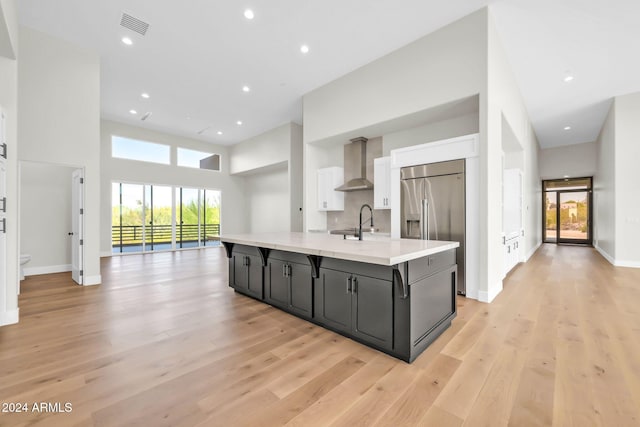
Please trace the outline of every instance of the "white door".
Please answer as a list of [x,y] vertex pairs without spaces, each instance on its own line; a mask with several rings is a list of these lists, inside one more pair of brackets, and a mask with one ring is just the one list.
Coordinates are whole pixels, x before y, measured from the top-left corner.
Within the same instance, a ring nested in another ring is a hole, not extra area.
[[83,170],[79,169],[72,172],[72,229],[71,233],[72,241],[71,247],[72,257],[72,279],[77,283],[83,285],[83,229],[84,206],[83,187],[84,181],[83,174]]
[[6,227],[7,229],[6,216],[6,167],[4,162],[0,161],[0,312],[5,311],[5,297],[7,264],[6,241]]

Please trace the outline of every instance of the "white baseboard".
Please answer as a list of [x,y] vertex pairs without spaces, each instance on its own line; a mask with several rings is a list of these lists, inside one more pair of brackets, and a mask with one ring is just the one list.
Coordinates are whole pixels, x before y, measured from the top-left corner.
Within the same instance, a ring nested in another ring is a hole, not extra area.
[[18,323],[19,319],[19,308],[10,311],[0,312],[0,326],[3,326]]
[[615,260],[615,261],[614,265],[618,267],[638,268],[640,268],[640,262],[635,261]]
[[594,245],[594,248],[611,264],[617,267],[640,268],[640,262],[634,261],[618,260],[612,257],[605,251],[600,247],[598,245]]
[[100,252],[100,257],[110,257],[114,254],[110,251],[105,251],[107,252]]
[[101,284],[101,275],[95,275],[93,276],[88,276],[84,277],[83,282],[83,286],[90,286],[97,285]]
[[502,281],[500,281],[495,285],[488,291],[478,291],[478,301],[487,303],[491,303],[503,289]]
[[50,266],[36,267],[24,268],[24,272],[25,276],[29,276],[54,273],[69,272],[73,269],[70,263],[65,265],[54,265]]
[[524,262],[527,262],[535,253],[541,246],[542,245],[542,241],[539,241],[526,255]]
[[615,259],[612,257],[605,251],[597,245],[595,245],[594,248],[610,263],[615,266],[616,264]]

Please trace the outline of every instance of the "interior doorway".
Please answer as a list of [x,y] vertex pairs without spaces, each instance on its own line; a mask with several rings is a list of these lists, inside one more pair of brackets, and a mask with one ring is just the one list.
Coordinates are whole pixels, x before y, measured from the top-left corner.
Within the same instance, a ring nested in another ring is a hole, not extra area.
[[584,178],[567,178],[543,181],[543,234],[545,243],[574,244],[592,245],[592,177]]

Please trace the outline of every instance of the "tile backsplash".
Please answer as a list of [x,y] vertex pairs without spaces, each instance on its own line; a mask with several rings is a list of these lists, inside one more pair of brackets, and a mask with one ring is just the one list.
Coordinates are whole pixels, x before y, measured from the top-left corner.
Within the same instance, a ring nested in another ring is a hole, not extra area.
[[[360,209],[363,204],[368,204],[373,208],[374,200],[374,190],[345,192],[344,211],[333,211],[327,212],[327,230],[350,228],[357,227]],[[367,150],[367,165],[366,176],[369,181],[374,182],[374,171],[373,160],[382,156],[382,137],[369,139],[366,144]],[[351,144],[344,145],[344,177],[346,182],[360,174],[353,162],[354,157],[359,155]],[[383,233],[390,233],[390,210],[374,210],[374,227]],[[368,226],[369,213],[369,209],[363,210],[363,222]]]

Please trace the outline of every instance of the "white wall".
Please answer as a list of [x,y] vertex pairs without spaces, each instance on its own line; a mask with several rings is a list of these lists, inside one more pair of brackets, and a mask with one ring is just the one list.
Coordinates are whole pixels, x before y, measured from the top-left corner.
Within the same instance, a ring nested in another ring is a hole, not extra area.
[[303,99],[304,113],[304,143],[317,141],[401,117],[452,101],[478,94],[485,85],[485,46],[486,10],[481,10],[461,19],[321,87],[305,95]]
[[[0,282],[0,325],[18,322],[18,304],[17,293],[19,276],[18,271],[19,264],[18,257],[18,192],[17,187],[18,177],[17,156],[18,144],[17,135],[18,109],[17,111],[18,64],[17,60],[0,54],[0,106],[6,114],[6,133],[8,149],[7,170],[7,198],[8,204],[6,216],[7,224],[6,283]],[[11,49],[16,57],[19,57],[17,43],[18,39],[17,28],[16,4],[14,0],[0,0],[0,13],[3,17],[0,26],[4,26],[5,33],[10,35]]]
[[291,129],[291,146],[289,164],[289,180],[290,202],[290,231],[295,231],[299,232],[303,231],[303,154],[303,130],[302,126],[296,124],[292,124]]
[[578,177],[589,177],[594,175],[596,171],[597,156],[596,155],[597,148],[595,142],[584,143],[552,148],[542,149],[540,153],[540,173],[541,179],[553,179],[562,178],[567,175],[573,178]]
[[[267,222],[255,217],[255,212],[248,208],[246,213],[249,229],[255,231],[302,231],[303,215],[302,209],[303,181],[303,165],[302,127],[295,123],[288,123],[230,147],[230,165],[231,173],[246,176],[251,175],[246,181],[246,193],[245,202],[247,206],[258,206],[264,204],[266,199],[258,192],[252,190],[251,186],[256,185],[270,192],[277,191],[278,207],[280,215],[276,222]],[[262,176],[264,180],[278,186],[277,190],[264,187],[258,176]],[[283,167],[286,173],[286,180],[282,182],[280,174]],[[274,168],[278,171],[278,179],[274,178],[273,174]],[[283,229],[280,221],[287,221],[287,226]],[[286,200],[282,198],[283,193],[287,195]]]
[[640,158],[640,92],[632,94],[616,97],[615,102],[615,221],[616,227],[615,234],[616,238],[615,251],[616,265],[635,267],[640,267],[640,218],[640,170],[637,163]]
[[615,114],[615,100],[612,104],[596,142],[596,151],[597,163],[593,183],[594,207],[594,216],[593,220],[594,230],[594,246],[608,259],[613,263],[616,257],[615,248],[616,233],[615,212]]
[[389,156],[390,151],[395,149],[436,141],[467,135],[478,133],[479,129],[479,116],[477,111],[469,114],[408,129],[383,135],[383,156]]
[[289,177],[287,164],[283,162],[282,166],[272,170],[253,175],[245,176],[245,204],[248,217],[248,232],[265,232],[290,231],[290,220],[288,207],[290,203],[289,194]]
[[85,173],[84,258],[84,284],[96,284],[101,282],[99,253],[100,197],[100,151],[99,147],[100,117],[100,66],[99,57],[96,53],[25,27],[20,27],[20,57],[18,72],[20,114],[18,124],[20,139],[19,160],[46,162],[62,165],[84,168]]
[[487,31],[488,73],[488,85],[485,98],[481,93],[480,112],[481,160],[481,188],[487,188],[486,194],[481,194],[481,269],[480,276],[486,279],[486,289],[480,288],[480,299],[490,301],[502,290],[503,254],[503,246],[500,237],[502,229],[502,158],[503,142],[515,139],[522,148],[523,180],[523,203],[525,240],[524,254],[531,255],[540,244],[542,239],[541,222],[541,184],[538,167],[539,145],[535,135],[522,97],[499,37],[491,14],[489,14]]
[[[112,121],[104,120],[101,123],[101,145],[100,149],[101,165],[101,223],[100,227],[101,243],[100,248],[103,255],[111,254],[111,182],[118,182],[180,186],[218,190],[222,192],[221,233],[237,233],[246,231],[244,184],[243,178],[229,175],[230,156],[227,147],[217,145],[178,136],[163,133]],[[169,145],[172,147],[172,165],[165,165],[115,158],[111,157],[111,139],[113,135]],[[176,147],[181,147],[220,154],[221,158],[221,172],[176,166]]]
[[71,237],[67,236],[71,229],[71,178],[74,168],[35,162],[20,162],[20,242],[21,252],[31,254],[32,260],[24,266],[26,275],[66,271],[71,271]]
[[243,173],[280,163],[282,162],[289,161],[292,123],[287,123],[264,133],[235,145],[230,148],[230,174],[236,174]]
[[10,59],[17,59],[18,39],[18,24],[17,19],[16,4],[14,0],[0,0],[0,57],[4,57]]

